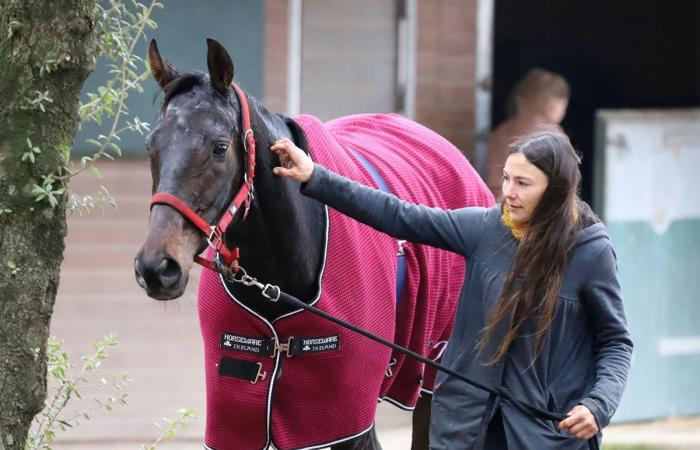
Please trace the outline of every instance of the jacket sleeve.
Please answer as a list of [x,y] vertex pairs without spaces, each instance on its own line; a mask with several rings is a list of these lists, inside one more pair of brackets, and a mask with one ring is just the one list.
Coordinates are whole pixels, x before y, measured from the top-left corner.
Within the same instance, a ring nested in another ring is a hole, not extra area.
[[466,208],[455,210],[446,210],[414,204],[400,200],[396,196],[363,185],[338,175],[316,164],[310,180],[301,187],[302,193],[327,205],[348,216],[396,238],[449,250],[468,257],[475,248],[484,225],[488,209],[477,207]]
[[608,244],[592,264],[592,268],[584,288],[585,300],[594,334],[596,379],[594,386],[586,398],[579,402],[592,411],[600,429],[608,425],[619,403],[627,381],[633,348],[633,344],[628,330],[617,272],[616,258],[612,245]]

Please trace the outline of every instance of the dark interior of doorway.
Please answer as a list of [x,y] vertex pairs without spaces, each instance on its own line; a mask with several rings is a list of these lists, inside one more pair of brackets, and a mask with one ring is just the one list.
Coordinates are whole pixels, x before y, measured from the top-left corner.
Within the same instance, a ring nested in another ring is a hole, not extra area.
[[642,0],[591,1],[587,0],[495,0],[493,97],[492,122],[494,126],[506,119],[506,105],[510,91],[519,78],[532,67],[539,67],[562,74],[571,85],[572,95],[567,115],[562,125],[583,157],[582,171],[583,181],[582,197],[588,201],[592,196],[592,179],[595,110],[602,108],[655,108],[700,106],[700,0],[676,0],[672,1]]

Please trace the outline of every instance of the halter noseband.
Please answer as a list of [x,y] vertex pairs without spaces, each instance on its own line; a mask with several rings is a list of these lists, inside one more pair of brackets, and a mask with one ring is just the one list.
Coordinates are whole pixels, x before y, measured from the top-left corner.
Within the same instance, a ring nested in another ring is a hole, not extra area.
[[244,152],[248,154],[247,163],[247,170],[244,174],[244,182],[225,211],[217,225],[211,225],[195,212],[183,201],[174,195],[164,192],[157,193],[152,196],[150,202],[151,209],[156,204],[165,204],[178,211],[207,237],[208,245],[219,254],[216,260],[208,260],[198,255],[194,257],[194,261],[201,265],[217,272],[229,270],[234,273],[239,270],[238,262],[239,254],[238,246],[230,249],[226,246],[223,240],[224,235],[234,216],[241,206],[245,205],[244,220],[247,216],[254,193],[253,181],[255,172],[256,145],[250,119],[249,107],[244,93],[233,81],[231,85],[238,98],[240,105],[244,132],[243,139]]

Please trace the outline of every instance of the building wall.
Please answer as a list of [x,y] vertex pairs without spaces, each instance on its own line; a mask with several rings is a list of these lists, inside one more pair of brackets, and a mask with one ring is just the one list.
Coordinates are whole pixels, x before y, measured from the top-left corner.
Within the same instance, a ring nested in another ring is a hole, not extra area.
[[[474,110],[476,25],[476,0],[419,0],[417,5],[416,104],[415,119],[444,136],[468,156],[472,158],[475,138],[474,127]],[[265,102],[271,110],[284,112],[286,108],[286,73],[289,0],[267,0],[266,9],[264,82]]]
[[287,79],[288,7],[289,0],[266,0],[265,5],[265,24],[264,35],[265,39],[263,67],[264,81],[263,93],[265,104],[272,112],[286,112]]
[[473,156],[473,149],[475,140],[474,129],[475,54],[476,42],[476,0],[419,0],[418,7],[416,85],[416,120],[443,135],[469,157]]
[[[220,42],[231,55],[235,69],[235,80],[250,94],[259,98],[263,92],[262,74],[263,68],[262,59],[265,28],[263,26],[264,15],[263,4],[256,0],[201,0],[196,7],[186,7],[186,2],[165,2],[165,9],[156,9],[152,17],[159,27],[146,33],[147,40],[140,40],[136,47],[136,53],[145,59],[149,39],[156,38],[161,54],[182,73],[196,71],[207,72],[206,56],[207,52],[206,38],[212,38]],[[151,77],[143,83],[144,93],[131,92],[126,102],[130,115],[122,119],[120,127],[135,116],[148,123],[154,123],[158,115],[158,105],[162,97],[155,98],[160,90]],[[107,119],[101,128],[93,123],[83,124],[75,139],[74,153],[88,154],[94,151],[93,147],[85,143],[85,139],[94,138],[100,134],[107,134],[113,123]],[[121,134],[120,147],[130,157],[145,157],[143,136],[135,132]],[[87,92],[93,92],[107,81],[109,69],[101,58],[96,69],[83,86],[82,94],[85,101]]]
[[627,319],[635,348],[627,388],[613,420],[619,421],[645,420],[668,416],[700,414],[700,391],[697,387],[700,370],[700,298],[700,204],[690,199],[697,183],[697,169],[700,165],[700,108],[683,109],[648,109],[602,110],[597,114],[595,175],[595,209],[601,214],[615,248]]

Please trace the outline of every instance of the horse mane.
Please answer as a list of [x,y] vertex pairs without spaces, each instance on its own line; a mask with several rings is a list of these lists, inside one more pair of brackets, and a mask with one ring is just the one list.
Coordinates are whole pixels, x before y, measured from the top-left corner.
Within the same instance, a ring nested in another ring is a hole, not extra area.
[[202,73],[187,73],[177,77],[166,85],[163,90],[165,96],[161,108],[161,112],[165,110],[172,99],[178,95],[192,90],[195,86],[202,85],[204,76]]

